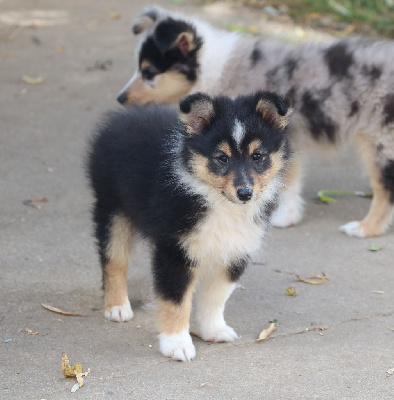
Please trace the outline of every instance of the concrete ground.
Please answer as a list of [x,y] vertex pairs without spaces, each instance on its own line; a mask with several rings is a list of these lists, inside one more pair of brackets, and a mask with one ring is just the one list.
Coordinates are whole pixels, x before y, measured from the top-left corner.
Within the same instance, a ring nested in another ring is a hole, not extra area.
[[[194,337],[198,357],[190,363],[171,362],[159,354],[153,313],[143,305],[148,298],[147,271],[135,272],[128,285],[135,316],[131,322],[122,324],[105,322],[102,311],[101,274],[93,242],[89,209],[92,200],[84,177],[83,158],[89,133],[104,110],[117,107],[115,100],[117,93],[129,78],[134,66],[130,21],[146,5],[144,1],[115,0],[1,0],[0,5],[0,79],[1,83],[0,178],[0,399],[13,399],[339,399],[388,400],[394,398],[394,376],[387,376],[386,371],[394,367],[394,229],[381,238],[361,240],[347,237],[336,230],[341,224],[362,217],[369,207],[370,199],[345,197],[330,205],[318,204],[314,199],[319,189],[369,190],[367,178],[363,175],[356,156],[351,151],[330,161],[314,160],[307,172],[305,193],[306,203],[305,219],[299,226],[285,230],[272,230],[262,258],[250,267],[225,308],[227,321],[242,337],[233,344],[208,344]],[[73,379],[65,379],[61,372],[61,351],[66,351],[72,363],[80,362],[92,371],[82,388],[72,395]],[[228,21],[254,23],[257,13],[237,10],[227,13],[184,6],[182,11],[197,12],[223,26]],[[254,340],[273,318],[278,320],[278,329],[266,342],[258,343]],[[321,285],[308,285],[297,281],[295,274],[306,277],[324,272],[329,279]],[[52,313],[41,307],[43,302],[64,310],[81,313],[83,317],[69,317]],[[22,202],[33,197],[49,199],[37,209]],[[293,284],[301,292],[295,297],[285,296],[285,289]],[[45,80],[33,86],[21,79],[24,75]],[[155,3],[175,9],[181,7],[170,0],[159,0]],[[381,251],[367,251],[372,243],[379,243]],[[25,328],[39,333],[30,335]]]

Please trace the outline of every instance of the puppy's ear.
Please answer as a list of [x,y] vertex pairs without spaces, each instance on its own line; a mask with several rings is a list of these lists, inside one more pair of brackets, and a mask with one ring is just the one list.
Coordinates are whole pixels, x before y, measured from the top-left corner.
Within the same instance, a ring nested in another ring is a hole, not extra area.
[[292,114],[293,110],[290,106],[290,102],[288,100],[281,96],[271,92],[261,92],[256,95],[257,99],[256,111],[262,115],[263,120],[267,123],[272,125],[282,130],[284,130],[288,124],[288,117]]
[[134,35],[138,35],[144,31],[155,22],[157,21],[159,14],[157,9],[153,8],[147,10],[137,17],[134,21],[132,27],[132,31]]
[[196,48],[196,38],[195,29],[189,24],[183,21],[177,21],[170,18],[161,22],[157,27],[154,36],[154,41],[163,55],[168,51],[173,49],[177,49],[186,57],[190,52]]
[[199,92],[188,96],[180,102],[180,118],[184,125],[186,135],[190,136],[203,133],[208,126],[209,126],[214,115],[214,111],[212,99],[204,93]]

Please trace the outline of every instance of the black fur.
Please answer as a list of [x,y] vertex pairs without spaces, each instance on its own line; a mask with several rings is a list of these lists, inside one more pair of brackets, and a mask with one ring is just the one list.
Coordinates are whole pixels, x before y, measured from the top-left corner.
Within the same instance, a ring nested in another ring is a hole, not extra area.
[[258,62],[262,60],[263,56],[262,51],[256,46],[259,44],[257,44],[250,55],[251,68],[255,67],[255,66]]
[[249,260],[247,259],[244,259],[240,260],[235,264],[231,266],[228,270],[228,274],[231,282],[237,282],[244,272],[247,266]]
[[[197,70],[199,65],[197,59],[197,54],[202,45],[202,40],[197,35],[194,27],[191,25],[182,21],[177,21],[171,18],[168,18],[158,24],[153,35],[148,37],[142,45],[139,55],[139,66],[145,60],[150,62],[154,70],[148,72],[149,76],[144,75],[144,71],[141,72],[145,79],[152,79],[158,73],[162,73],[171,70],[175,70],[185,75],[189,81],[195,81],[197,78]],[[184,32],[190,32],[194,37],[194,47],[186,56],[180,49],[173,45],[178,36]]]
[[351,117],[358,113],[360,106],[358,101],[356,100],[354,100],[351,104],[351,108],[348,116]]
[[353,63],[353,55],[349,52],[345,43],[341,42],[330,46],[325,52],[324,57],[329,69],[330,74],[340,79],[344,78],[349,77],[349,70]]
[[306,91],[302,97],[302,105],[300,111],[306,118],[309,122],[311,131],[313,136],[316,140],[320,139],[322,137],[326,137],[328,141],[334,143],[336,139],[335,135],[336,129],[335,123],[321,110],[320,105],[321,100],[316,100],[310,92]]
[[371,81],[371,84],[375,84],[375,83],[380,77],[382,73],[382,69],[378,67],[375,65],[370,66],[366,65],[363,65],[361,71],[361,73],[365,76],[369,77]]
[[394,203],[394,160],[390,160],[385,167],[382,172],[382,180],[385,187],[390,193],[390,201],[393,205]]
[[298,64],[297,60],[290,58],[285,61],[285,67],[287,72],[288,80],[291,80],[293,77],[294,72],[296,69]]
[[390,123],[394,122],[394,93],[386,96],[384,106],[384,124],[386,125]]
[[[216,146],[225,140],[237,151],[231,135],[236,118],[246,126],[245,146],[257,137],[261,141],[267,154],[285,148],[285,159],[290,153],[286,136],[282,130],[271,124],[263,121],[262,115],[256,111],[256,104],[262,97],[276,104],[281,114],[286,112],[288,105],[285,100],[269,93],[259,93],[252,96],[243,96],[233,100],[226,97],[219,97],[212,100],[206,95],[199,94],[191,95],[181,103],[181,111],[190,112],[190,103],[197,100],[213,101],[214,114],[211,123],[202,134],[187,135],[175,111],[162,105],[146,108],[137,107],[108,115],[91,140],[87,163],[87,171],[95,197],[94,212],[95,231],[103,268],[108,261],[105,253],[110,234],[110,223],[113,216],[119,215],[129,220],[134,228],[151,241],[154,250],[153,265],[156,292],[163,298],[179,303],[190,282],[190,269],[195,267],[182,246],[182,237],[194,229],[197,223],[209,210],[206,199],[185,187],[179,180],[179,169],[191,171],[191,153],[200,154],[212,161],[216,154]],[[240,153],[234,162],[234,169],[240,162],[262,173],[271,165],[266,162],[250,164]],[[231,267],[230,279],[237,279],[245,267],[241,263],[237,268]],[[260,213],[265,215],[264,206]]]

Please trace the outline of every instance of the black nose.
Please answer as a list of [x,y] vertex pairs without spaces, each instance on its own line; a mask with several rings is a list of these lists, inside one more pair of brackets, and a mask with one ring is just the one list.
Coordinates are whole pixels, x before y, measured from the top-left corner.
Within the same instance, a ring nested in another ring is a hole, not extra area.
[[128,97],[126,92],[122,92],[117,98],[117,101],[121,104],[123,104],[127,102],[127,97]]
[[252,189],[248,188],[241,188],[237,190],[237,194],[238,198],[242,201],[247,201],[251,199],[253,193]]

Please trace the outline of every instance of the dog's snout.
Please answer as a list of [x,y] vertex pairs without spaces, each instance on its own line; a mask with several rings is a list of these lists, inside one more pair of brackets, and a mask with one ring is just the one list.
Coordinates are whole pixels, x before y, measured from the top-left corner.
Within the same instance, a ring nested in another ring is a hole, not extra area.
[[127,92],[122,92],[122,94],[121,92],[117,98],[117,101],[121,104],[123,105],[124,104],[127,102],[128,98]]
[[251,199],[252,197],[253,192],[251,188],[241,188],[237,190],[237,194],[238,198],[242,201],[247,201]]

